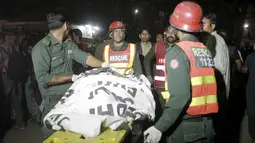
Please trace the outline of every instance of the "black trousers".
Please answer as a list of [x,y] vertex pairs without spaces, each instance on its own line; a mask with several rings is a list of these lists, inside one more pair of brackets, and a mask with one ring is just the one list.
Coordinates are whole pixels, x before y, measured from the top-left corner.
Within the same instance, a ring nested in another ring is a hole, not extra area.
[[254,85],[255,83],[250,83],[248,82],[246,90],[246,93],[247,107],[248,123],[249,133],[253,141],[254,139],[255,141],[255,98],[254,94],[255,96],[255,92]]

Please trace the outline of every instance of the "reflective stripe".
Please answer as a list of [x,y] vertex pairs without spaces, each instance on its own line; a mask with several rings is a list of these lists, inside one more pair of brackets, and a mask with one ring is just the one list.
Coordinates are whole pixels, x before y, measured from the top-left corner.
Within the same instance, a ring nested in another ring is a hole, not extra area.
[[165,66],[163,65],[156,65],[156,70],[161,70],[165,71]]
[[165,90],[168,91],[168,84],[166,79],[165,84]]
[[206,96],[198,97],[194,98],[193,96],[190,106],[197,106],[207,104],[217,103],[217,96],[215,95],[210,95]]
[[198,77],[193,77],[191,78],[191,82],[192,86],[200,85],[205,84],[217,83],[216,82],[215,76],[200,76]]
[[106,63],[109,63],[109,58],[108,60],[109,56],[109,50],[110,46],[108,45],[107,45],[104,50],[104,59]]
[[156,76],[155,75],[154,80],[161,81],[165,81],[165,77],[161,76]]
[[168,101],[168,100],[170,97],[170,93],[168,91],[164,91],[160,93],[162,94],[164,100]]
[[136,44],[129,44],[130,46],[130,59],[128,67],[129,68],[133,67],[134,60],[136,52],[135,45]]

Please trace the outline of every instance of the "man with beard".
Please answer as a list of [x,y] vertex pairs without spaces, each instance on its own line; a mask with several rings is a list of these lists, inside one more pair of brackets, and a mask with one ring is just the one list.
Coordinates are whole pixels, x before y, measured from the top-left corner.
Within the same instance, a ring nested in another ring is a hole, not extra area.
[[[153,47],[145,57],[144,62],[144,64],[147,78],[152,84],[154,80],[154,87],[156,90],[158,97],[157,99],[156,97],[156,101],[159,101],[162,108],[163,108],[164,105],[163,96],[165,89],[165,66],[164,68],[165,60],[165,56],[167,47],[171,46],[173,44],[178,41],[178,38],[174,35],[173,31],[173,27],[169,26],[166,30],[165,32],[166,34],[166,41],[164,42],[157,42],[154,49]],[[156,61],[156,67],[154,79],[153,81],[151,62],[155,59]]]
[[124,75],[129,75],[134,73],[134,74],[138,76],[142,74],[141,64],[137,52],[136,45],[131,43],[129,43],[124,40],[126,31],[124,24],[120,21],[116,21],[112,22],[109,28],[109,36],[112,40],[107,43],[100,44],[97,48],[95,52],[95,57],[107,63],[116,68]]
[[[74,81],[78,79],[79,75],[74,75],[72,70],[73,60],[74,60],[80,63],[84,66],[88,65],[94,67],[112,68],[114,70],[110,65],[99,60],[89,54],[82,51],[73,43],[71,39],[67,38],[70,26],[69,19],[68,15],[64,11],[57,9],[56,11],[47,15],[47,21],[50,32],[41,40],[36,44],[32,51],[32,59],[35,73],[39,86],[43,99],[42,105],[44,103],[43,117],[48,113],[49,113],[70,87]],[[44,138],[49,137],[54,131],[43,126]]]

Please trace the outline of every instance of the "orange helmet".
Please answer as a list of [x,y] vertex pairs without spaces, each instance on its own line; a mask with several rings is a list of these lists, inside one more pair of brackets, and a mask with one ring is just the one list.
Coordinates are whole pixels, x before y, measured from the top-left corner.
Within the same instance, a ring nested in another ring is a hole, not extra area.
[[111,23],[109,27],[109,32],[111,32],[115,29],[125,29],[125,25],[120,21],[115,21]]
[[169,21],[172,26],[178,29],[188,32],[200,32],[202,28],[202,21],[201,23],[202,17],[202,8],[197,4],[193,2],[187,1],[186,1],[179,3],[175,8],[175,9],[171,16]]

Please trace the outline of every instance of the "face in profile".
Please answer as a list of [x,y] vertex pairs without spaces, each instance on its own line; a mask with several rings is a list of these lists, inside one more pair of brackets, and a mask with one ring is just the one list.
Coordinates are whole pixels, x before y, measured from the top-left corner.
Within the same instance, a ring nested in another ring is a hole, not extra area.
[[170,25],[167,29],[166,34],[166,40],[170,43],[174,43],[178,40],[177,35],[174,28],[171,26]]
[[210,33],[212,32],[212,27],[211,26],[212,24],[210,19],[203,18],[205,19],[202,20],[203,24],[203,31]]

